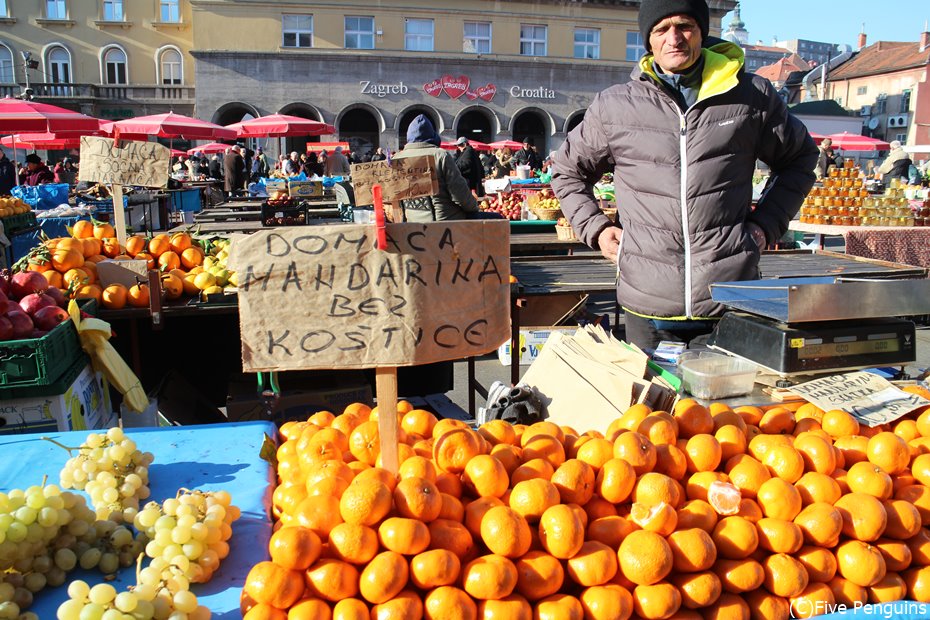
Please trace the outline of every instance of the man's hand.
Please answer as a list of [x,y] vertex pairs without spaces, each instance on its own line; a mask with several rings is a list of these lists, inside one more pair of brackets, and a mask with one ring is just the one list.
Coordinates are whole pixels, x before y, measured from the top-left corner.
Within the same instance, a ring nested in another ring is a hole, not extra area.
[[762,228],[758,225],[750,221],[747,225],[747,229],[752,239],[760,249],[764,249],[766,246],[766,237]]
[[608,226],[598,235],[598,246],[601,251],[603,256],[615,264],[618,262],[618,253],[623,232],[621,228],[614,226]]

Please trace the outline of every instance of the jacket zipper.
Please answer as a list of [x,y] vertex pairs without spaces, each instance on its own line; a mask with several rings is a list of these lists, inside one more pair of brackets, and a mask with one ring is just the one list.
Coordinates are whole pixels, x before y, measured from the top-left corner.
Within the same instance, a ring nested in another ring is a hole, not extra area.
[[687,201],[688,169],[688,162],[686,150],[686,119],[685,114],[678,110],[680,121],[680,154],[681,162],[680,185],[680,205],[684,244],[684,275],[685,279],[684,286],[685,315],[688,319],[692,319],[692,262]]

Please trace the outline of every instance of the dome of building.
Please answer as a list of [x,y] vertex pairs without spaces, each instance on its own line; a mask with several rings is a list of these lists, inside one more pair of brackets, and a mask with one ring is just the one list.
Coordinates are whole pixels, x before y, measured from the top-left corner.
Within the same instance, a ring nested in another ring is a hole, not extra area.
[[738,2],[733,12],[733,16],[727,28],[722,35],[722,39],[742,45],[748,44],[748,32],[745,27],[745,23],[741,20],[739,3]]

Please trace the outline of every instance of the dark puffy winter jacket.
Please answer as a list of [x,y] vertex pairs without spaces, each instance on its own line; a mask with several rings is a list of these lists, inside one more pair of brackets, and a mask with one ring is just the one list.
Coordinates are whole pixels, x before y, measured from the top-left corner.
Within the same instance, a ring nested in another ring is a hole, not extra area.
[[[769,80],[743,72],[743,50],[731,43],[719,41],[702,51],[705,63],[698,101],[684,113],[658,82],[653,69],[653,55],[646,55],[633,71],[630,82],[610,87],[596,96],[580,125],[571,132],[554,158],[552,185],[572,226],[584,243],[597,249],[598,236],[610,223],[593,197],[593,185],[606,171],[614,172],[620,226],[624,229],[619,256],[618,299],[625,309],[644,316],[679,319],[719,316],[723,308],[711,300],[709,286],[712,282],[757,279],[760,251],[747,230],[747,221],[759,225],[770,243],[780,238],[813,184],[818,150],[802,123],[790,115]],[[752,178],[757,158],[772,168],[771,181],[755,211],[751,211]]]

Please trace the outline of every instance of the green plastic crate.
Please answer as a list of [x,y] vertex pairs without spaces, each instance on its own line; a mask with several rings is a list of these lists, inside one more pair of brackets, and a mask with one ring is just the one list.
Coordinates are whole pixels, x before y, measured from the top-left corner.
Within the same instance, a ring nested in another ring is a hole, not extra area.
[[[84,355],[74,323],[67,319],[41,338],[0,342],[0,388],[29,388],[39,386],[47,386],[55,382]],[[96,299],[79,300],[79,305],[83,311],[93,315],[96,311]]]
[[6,234],[11,234],[26,229],[38,226],[35,212],[29,211],[24,213],[7,217],[2,219],[4,230]]
[[59,377],[46,385],[40,385],[18,388],[0,388],[0,400],[8,400],[59,395],[65,392],[90,362],[90,358],[82,352],[73,364]]

